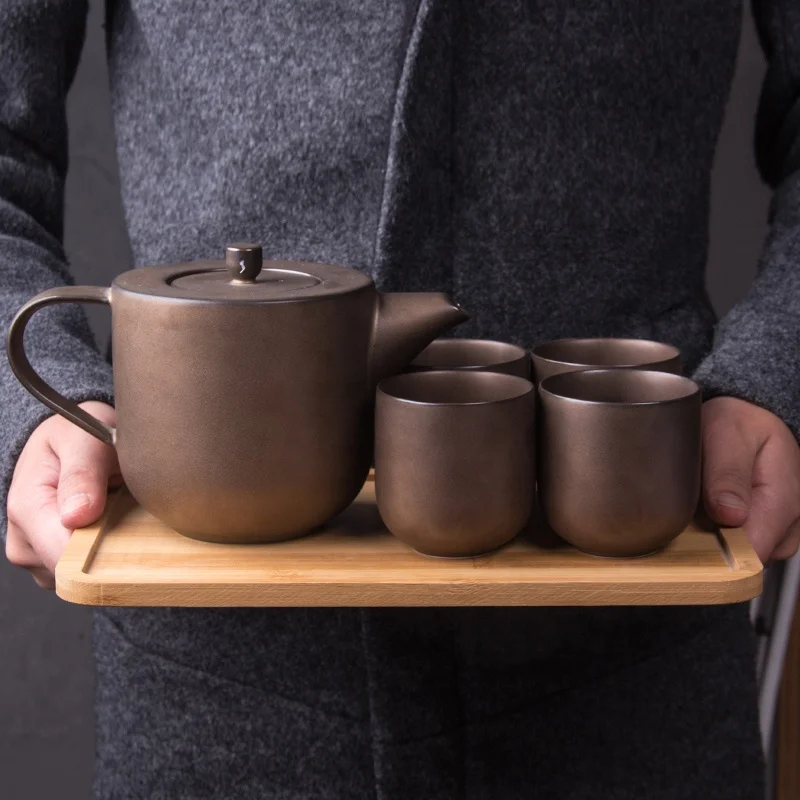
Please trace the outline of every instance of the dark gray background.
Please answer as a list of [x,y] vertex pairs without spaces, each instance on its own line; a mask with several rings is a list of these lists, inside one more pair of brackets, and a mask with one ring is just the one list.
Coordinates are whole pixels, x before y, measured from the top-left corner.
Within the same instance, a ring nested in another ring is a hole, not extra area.
[[[90,650],[90,611],[62,603],[52,594],[38,590],[26,573],[13,569],[0,557],[0,796],[6,800],[44,800],[57,795],[60,800],[87,800],[90,796],[93,751],[92,666]],[[71,169],[67,180],[66,245],[78,283],[107,284],[113,275],[130,267],[130,257],[121,213],[109,111],[105,59],[101,28],[101,2],[93,0],[88,36],[79,73],[69,99]],[[708,281],[717,310],[724,313],[746,290],[753,274],[764,232],[768,193],[756,176],[751,145],[754,112],[764,65],[749,15],[745,21],[736,79],[717,156],[711,212],[712,226]],[[108,338],[108,324],[103,309],[90,309],[92,323],[101,344]]]

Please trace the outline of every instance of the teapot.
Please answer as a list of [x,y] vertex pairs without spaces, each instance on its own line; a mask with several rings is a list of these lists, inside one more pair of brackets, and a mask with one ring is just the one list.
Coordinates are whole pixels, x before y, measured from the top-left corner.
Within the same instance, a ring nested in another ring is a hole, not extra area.
[[[378,381],[400,371],[437,337],[469,316],[441,293],[380,293],[367,275],[346,267],[299,262],[264,260],[259,244],[228,245],[224,259],[133,269],[114,278],[111,287],[66,286],[48,290],[31,299],[15,316],[6,339],[9,364],[22,385],[43,403],[84,430],[116,448],[123,479],[134,498],[146,510],[183,535],[204,541],[252,543],[276,541],[306,535],[346,508],[362,488],[372,461],[374,396]],[[53,389],[34,371],[24,351],[24,328],[33,314],[44,306],[68,302],[109,304],[112,314],[112,357],[117,427],[108,426]]]

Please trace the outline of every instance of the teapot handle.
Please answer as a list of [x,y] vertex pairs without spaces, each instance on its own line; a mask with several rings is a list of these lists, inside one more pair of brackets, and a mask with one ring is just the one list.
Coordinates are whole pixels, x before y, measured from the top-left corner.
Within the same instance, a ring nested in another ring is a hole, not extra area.
[[48,305],[74,302],[110,304],[111,289],[102,287],[82,286],[62,286],[42,292],[26,303],[16,315],[9,329],[7,339],[7,355],[12,371],[24,387],[35,397],[50,408],[103,442],[113,446],[116,440],[116,429],[102,422],[84,410],[76,403],[66,398],[44,381],[32,367],[24,351],[24,332],[29,321],[35,312]]

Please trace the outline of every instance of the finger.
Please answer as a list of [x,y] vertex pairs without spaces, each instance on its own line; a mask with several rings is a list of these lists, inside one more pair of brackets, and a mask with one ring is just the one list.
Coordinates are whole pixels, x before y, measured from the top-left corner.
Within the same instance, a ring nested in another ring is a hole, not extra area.
[[758,450],[762,443],[742,426],[735,416],[716,413],[713,409],[703,408],[703,483],[705,508],[709,515],[719,524],[732,527],[740,527],[747,521],[751,502],[753,471]]
[[41,589],[55,589],[55,584],[54,574],[44,564],[42,560],[27,540],[21,529],[10,522],[7,528],[6,553],[9,562],[30,572],[34,580]]
[[60,472],[57,495],[57,503],[62,525],[72,529],[88,525],[96,521],[104,510],[109,480],[119,472],[115,449],[81,430],[72,426],[52,441],[51,445],[60,461]]
[[[56,491],[60,466],[57,458],[43,437],[32,438],[17,463],[9,491],[7,506],[8,515],[7,552],[11,561],[27,569],[35,569],[40,566],[53,570],[69,538],[70,532],[61,525],[56,503]],[[26,552],[27,547],[34,555]]]
[[760,452],[754,468],[751,508],[746,527],[751,543],[762,561],[767,562],[791,552],[794,537],[798,531],[798,520],[800,516],[800,451],[788,433],[786,437],[779,435],[770,438]]
[[53,573],[73,531],[61,524],[55,488],[40,485],[32,487],[29,495],[30,511],[26,518],[25,529],[28,540],[46,568]]
[[55,590],[55,579],[53,573],[43,567],[41,568],[35,568],[30,570],[33,579],[40,588],[48,590]]
[[50,589],[55,588],[54,576],[44,565],[41,559],[27,541],[23,533],[16,525],[9,523],[7,530],[6,547],[6,556],[12,565],[25,569],[31,573],[35,581],[41,588]]
[[[9,523],[9,536],[12,542],[12,557],[17,564],[31,570],[38,568],[40,564],[49,570],[53,571],[69,539],[71,532],[61,524],[57,506],[55,486],[39,482],[36,475],[29,477],[22,474],[17,491],[15,502],[19,507],[14,516],[14,524]],[[23,539],[35,554],[36,559],[25,555],[21,546],[14,544],[17,539]]]
[[15,524],[9,521],[7,528],[6,542],[5,549],[7,560],[13,565],[28,570],[32,570],[37,569],[43,566],[43,562],[29,543],[25,537],[22,530]]

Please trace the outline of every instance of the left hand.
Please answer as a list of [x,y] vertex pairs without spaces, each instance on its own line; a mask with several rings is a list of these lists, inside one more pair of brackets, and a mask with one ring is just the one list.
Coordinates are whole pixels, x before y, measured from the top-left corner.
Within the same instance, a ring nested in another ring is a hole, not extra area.
[[725,527],[744,527],[751,543],[762,562],[787,559],[796,553],[800,544],[800,447],[788,427],[775,415],[753,404],[730,397],[718,397],[704,403],[702,420],[703,440],[703,495],[706,510],[715,522]]

